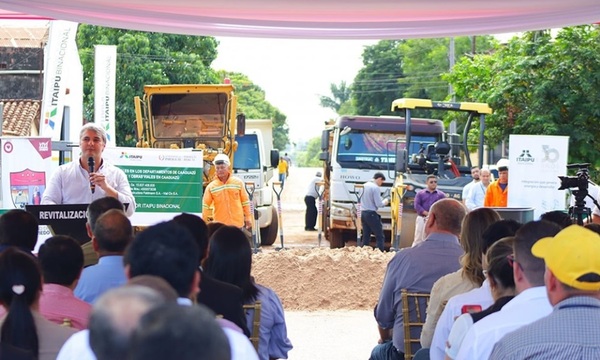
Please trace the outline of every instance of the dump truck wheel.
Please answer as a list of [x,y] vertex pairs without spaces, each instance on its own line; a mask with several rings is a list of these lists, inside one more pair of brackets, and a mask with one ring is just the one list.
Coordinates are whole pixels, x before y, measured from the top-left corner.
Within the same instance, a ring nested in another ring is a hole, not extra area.
[[330,244],[330,248],[334,249],[335,248],[340,248],[344,247],[344,244],[343,231],[330,231],[329,238]]
[[270,225],[264,228],[260,228],[261,236],[261,245],[268,246],[273,245],[277,238],[278,230],[278,215],[275,207],[272,207],[272,221]]

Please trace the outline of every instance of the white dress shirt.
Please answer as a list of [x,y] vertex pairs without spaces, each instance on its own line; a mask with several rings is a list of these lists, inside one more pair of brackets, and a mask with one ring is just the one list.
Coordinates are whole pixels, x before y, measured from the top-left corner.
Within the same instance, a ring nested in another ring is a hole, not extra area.
[[484,359],[488,359],[495,344],[506,334],[548,315],[552,312],[552,307],[548,299],[545,286],[540,286],[527,289],[519,294],[504,306],[501,310],[482,319],[473,325],[466,335],[456,358],[458,360],[466,359],[471,360]]
[[463,305],[480,305],[482,309],[486,309],[493,304],[493,300],[490,287],[489,282],[486,278],[481,287],[472,290],[465,293],[454,296],[449,299],[437,323],[430,349],[430,360],[444,360],[445,354],[445,345],[453,325],[456,318],[461,315]]
[[[74,161],[60,166],[54,171],[42,196],[41,204],[88,204],[95,200],[106,196],[106,192],[97,185],[93,194],[90,189],[89,173],[80,165],[78,158]],[[129,217],[135,212],[136,206],[135,198],[132,193],[130,185],[126,175],[123,170],[103,160],[102,164],[95,172],[105,175],[107,185],[108,184],[117,191],[119,201],[124,204],[128,204],[125,214]]]

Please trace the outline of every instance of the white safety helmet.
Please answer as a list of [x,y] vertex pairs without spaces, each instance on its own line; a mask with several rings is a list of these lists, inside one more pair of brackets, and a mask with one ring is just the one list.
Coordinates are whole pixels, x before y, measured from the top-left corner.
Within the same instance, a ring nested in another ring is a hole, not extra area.
[[231,164],[229,158],[226,154],[220,153],[215,156],[214,161],[213,161],[215,165],[219,165],[223,163],[228,166],[232,165]]

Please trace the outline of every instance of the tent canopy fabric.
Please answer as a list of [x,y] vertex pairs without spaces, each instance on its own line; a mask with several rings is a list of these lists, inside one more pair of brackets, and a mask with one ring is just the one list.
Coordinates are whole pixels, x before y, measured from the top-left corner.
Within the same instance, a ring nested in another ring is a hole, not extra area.
[[335,39],[396,39],[491,34],[553,28],[600,22],[600,0],[504,0],[500,1],[452,0],[319,0],[297,1],[265,0],[222,0],[216,1],[164,0],[0,0],[0,18],[32,18],[68,20],[81,23],[147,31],[196,35],[274,38]]

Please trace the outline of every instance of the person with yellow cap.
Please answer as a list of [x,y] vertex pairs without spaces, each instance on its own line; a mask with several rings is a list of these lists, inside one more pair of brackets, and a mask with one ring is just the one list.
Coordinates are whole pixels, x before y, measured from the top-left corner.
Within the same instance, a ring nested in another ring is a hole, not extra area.
[[212,220],[228,225],[240,228],[246,227],[248,229],[252,229],[252,220],[250,206],[249,196],[246,190],[244,182],[240,179],[232,175],[230,169],[231,163],[227,154],[217,154],[214,159],[214,163],[216,171],[216,175],[213,181],[207,185],[203,197],[203,219],[208,222],[210,208],[213,207],[213,213]]
[[579,225],[572,225],[559,232],[556,236],[540,239],[532,248],[533,255],[545,260],[545,284],[549,300],[554,308],[550,315],[509,334],[496,344],[490,359],[600,359],[600,237],[597,233]]

